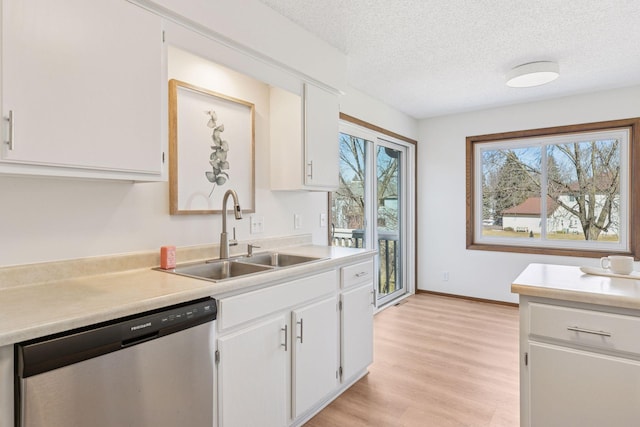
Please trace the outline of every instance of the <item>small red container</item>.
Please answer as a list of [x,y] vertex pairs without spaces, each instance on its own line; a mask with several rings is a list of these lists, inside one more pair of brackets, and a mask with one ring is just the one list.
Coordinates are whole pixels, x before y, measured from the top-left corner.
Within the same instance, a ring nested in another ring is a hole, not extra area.
[[174,269],[176,266],[176,246],[161,246],[160,259],[161,257],[160,264],[161,269]]

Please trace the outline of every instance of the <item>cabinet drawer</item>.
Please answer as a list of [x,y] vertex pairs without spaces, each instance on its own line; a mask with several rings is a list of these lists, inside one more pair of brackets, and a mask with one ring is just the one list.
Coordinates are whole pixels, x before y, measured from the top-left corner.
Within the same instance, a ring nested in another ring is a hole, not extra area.
[[220,299],[218,303],[218,317],[217,322],[220,330],[235,326],[291,307],[336,291],[337,287],[337,275],[335,270],[323,273],[255,291],[231,297]]
[[531,303],[529,307],[530,323],[530,337],[544,337],[568,342],[578,345],[616,351],[635,353],[640,354],[640,343],[637,332],[640,327],[640,318],[631,316],[542,304]]
[[369,282],[373,280],[374,266],[373,259],[365,262],[360,263],[344,267],[341,270],[341,278],[342,288],[347,288],[352,286]]

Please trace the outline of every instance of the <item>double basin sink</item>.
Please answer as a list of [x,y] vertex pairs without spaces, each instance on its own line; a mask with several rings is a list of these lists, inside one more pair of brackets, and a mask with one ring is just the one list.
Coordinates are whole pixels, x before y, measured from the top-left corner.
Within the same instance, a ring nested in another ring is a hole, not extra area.
[[278,252],[266,252],[257,254],[250,256],[241,256],[228,259],[218,259],[181,266],[179,265],[174,269],[165,271],[176,274],[216,282],[257,273],[270,271],[281,268],[289,267],[321,260],[326,258],[320,258],[287,254],[283,254]]

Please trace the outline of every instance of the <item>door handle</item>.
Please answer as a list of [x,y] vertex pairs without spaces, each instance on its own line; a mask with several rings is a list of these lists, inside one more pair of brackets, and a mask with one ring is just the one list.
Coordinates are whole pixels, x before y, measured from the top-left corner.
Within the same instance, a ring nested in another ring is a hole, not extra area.
[[569,326],[571,327],[567,327],[567,330],[576,332],[580,333],[584,333],[602,336],[605,337],[611,337],[612,335],[610,332],[594,330],[590,329],[581,328],[577,326]]
[[312,160],[308,162],[307,161],[308,171],[307,176],[308,178],[313,179],[313,162]]
[[300,325],[300,335],[296,337],[301,340],[300,341],[301,345],[303,342],[303,320],[302,318],[296,323]]
[[13,110],[9,110],[7,119],[8,123],[8,140],[5,142],[8,144],[8,148],[11,152],[14,148],[15,143],[14,126],[14,120],[15,122]]
[[284,347],[284,351],[288,351],[288,325],[285,324],[283,329],[282,327],[281,330],[282,331],[284,332],[284,343],[280,345],[283,347]]

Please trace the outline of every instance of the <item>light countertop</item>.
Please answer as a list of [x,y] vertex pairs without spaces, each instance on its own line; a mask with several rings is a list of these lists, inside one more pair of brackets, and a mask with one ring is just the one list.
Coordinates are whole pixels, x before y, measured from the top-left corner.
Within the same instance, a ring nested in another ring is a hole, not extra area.
[[341,264],[368,259],[374,252],[368,250],[325,246],[304,245],[284,248],[279,252],[323,258],[322,260],[290,267],[272,270],[264,273],[231,279],[215,283],[154,270],[150,268],[141,268],[106,274],[89,275],[27,285],[17,286],[0,289],[0,346],[6,345],[138,313],[208,296],[218,297],[260,288],[308,274],[334,268]]
[[578,302],[633,309],[640,309],[640,280],[593,275],[583,273],[579,267],[573,266],[542,264],[531,264],[512,282],[511,291],[522,295]]

